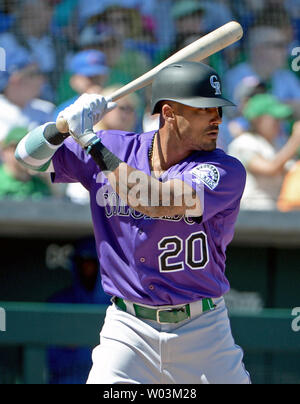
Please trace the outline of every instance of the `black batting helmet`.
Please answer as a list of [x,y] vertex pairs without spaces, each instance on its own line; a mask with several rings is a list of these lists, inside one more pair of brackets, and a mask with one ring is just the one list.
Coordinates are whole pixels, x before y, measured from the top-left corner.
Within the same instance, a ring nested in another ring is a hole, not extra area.
[[199,108],[207,108],[229,106],[236,106],[232,102],[222,97],[221,81],[217,72],[209,66],[205,64],[197,62],[191,62],[185,61],[178,63],[173,63],[159,71],[152,83],[152,95],[151,106],[152,114],[158,113],[158,103],[161,101],[174,101],[189,106]]

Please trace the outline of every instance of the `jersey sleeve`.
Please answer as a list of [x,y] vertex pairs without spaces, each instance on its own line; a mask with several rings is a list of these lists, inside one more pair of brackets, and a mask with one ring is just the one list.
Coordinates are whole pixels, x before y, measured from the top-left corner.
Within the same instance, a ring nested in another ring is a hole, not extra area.
[[208,220],[212,217],[227,211],[238,209],[241,198],[244,190],[246,178],[246,172],[242,164],[235,158],[229,156],[223,161],[200,162],[193,162],[187,165],[183,171],[178,173],[173,178],[178,178],[193,188],[201,202],[203,210],[202,217],[202,222]]
[[63,145],[57,150],[52,159],[54,170],[51,176],[54,183],[74,183],[78,182],[88,189],[94,173],[96,169],[96,166],[91,156],[87,155],[80,145],[76,143],[73,138],[69,137],[65,141]]

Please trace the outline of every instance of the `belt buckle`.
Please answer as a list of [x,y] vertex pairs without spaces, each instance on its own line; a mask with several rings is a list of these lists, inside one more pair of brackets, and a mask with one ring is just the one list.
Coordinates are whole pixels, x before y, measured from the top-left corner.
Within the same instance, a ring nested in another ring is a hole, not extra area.
[[161,323],[160,318],[159,316],[160,312],[165,311],[169,311],[165,309],[157,309],[156,312],[156,321],[160,324],[162,324],[166,322],[162,322]]
[[184,306],[177,308],[161,309],[157,309],[156,314],[156,320],[159,324],[163,324],[167,323],[170,324],[174,322],[161,321],[159,316],[160,312],[167,312],[178,311],[182,311],[186,313],[187,315],[187,308],[185,304]]

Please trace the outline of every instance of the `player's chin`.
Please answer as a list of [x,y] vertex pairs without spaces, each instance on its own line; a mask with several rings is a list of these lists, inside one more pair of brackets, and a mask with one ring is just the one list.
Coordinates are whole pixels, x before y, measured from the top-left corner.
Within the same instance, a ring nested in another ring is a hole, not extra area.
[[214,151],[217,147],[217,139],[212,139],[208,142],[205,142],[202,146],[202,150],[207,151]]
[[201,140],[202,140],[202,150],[208,151],[212,151],[216,149],[217,145],[218,133],[219,132],[215,130],[213,131],[212,131],[205,133]]

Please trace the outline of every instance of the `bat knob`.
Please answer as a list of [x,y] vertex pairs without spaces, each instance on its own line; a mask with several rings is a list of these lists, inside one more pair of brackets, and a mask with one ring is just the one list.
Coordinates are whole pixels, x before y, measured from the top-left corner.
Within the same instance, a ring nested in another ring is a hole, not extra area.
[[65,133],[69,132],[68,124],[66,120],[62,117],[56,120],[56,124],[57,130],[61,133]]

